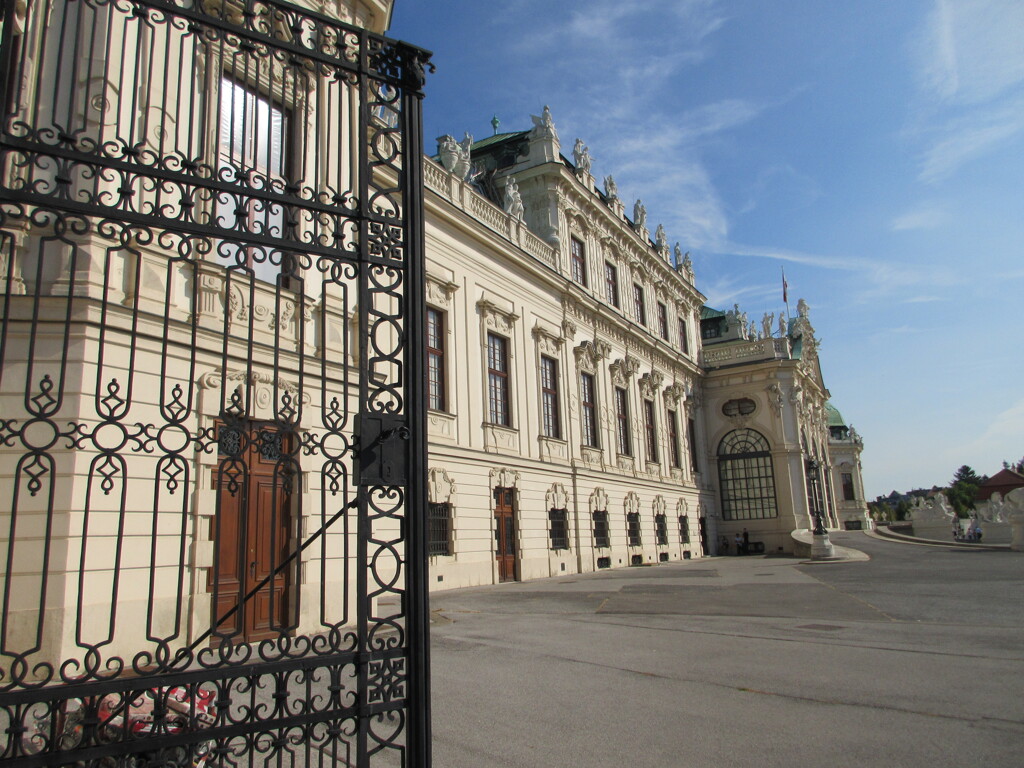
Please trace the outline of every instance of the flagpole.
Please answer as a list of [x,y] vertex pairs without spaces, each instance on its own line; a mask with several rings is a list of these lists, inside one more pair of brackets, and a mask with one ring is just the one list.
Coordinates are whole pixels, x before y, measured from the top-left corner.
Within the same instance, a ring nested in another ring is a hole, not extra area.
[[790,310],[788,298],[788,285],[785,276],[784,267],[781,267],[782,274],[783,288],[783,295],[784,301],[786,308],[786,313],[787,327],[790,319]]

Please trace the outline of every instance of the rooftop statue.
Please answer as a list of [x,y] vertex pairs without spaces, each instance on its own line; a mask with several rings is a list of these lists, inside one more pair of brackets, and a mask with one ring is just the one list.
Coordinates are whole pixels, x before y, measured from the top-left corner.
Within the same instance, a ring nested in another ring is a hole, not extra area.
[[452,135],[446,134],[437,138],[438,146],[438,152],[442,166],[448,171],[452,172],[460,155],[460,147]]
[[522,220],[524,215],[524,206],[519,192],[517,183],[513,177],[509,177],[505,186],[504,209],[508,213],[513,217]]
[[779,336],[784,339],[787,335],[787,324],[784,316],[780,313],[778,322]]
[[762,319],[762,329],[764,338],[771,338],[773,334],[774,313],[765,313]]
[[633,223],[636,230],[646,229],[646,218],[647,214],[646,209],[643,205],[641,200],[637,199],[634,205],[633,216],[634,219]]
[[472,135],[466,132],[462,142],[456,142],[452,135],[446,134],[438,138],[438,151],[442,166],[448,171],[461,179],[466,179],[471,168],[470,154],[473,141]]
[[[681,265],[691,283],[694,281],[694,273],[692,260],[688,251],[683,256]],[[679,263],[679,254],[680,248],[678,242],[676,245],[676,255],[677,263]]]
[[605,195],[610,199],[618,199],[617,186],[612,176],[608,174],[604,179]]
[[549,107],[545,104],[541,116],[531,115],[534,126],[531,133],[535,136],[551,138],[557,141],[558,137]]
[[800,298],[798,302],[797,308],[799,316],[806,319],[809,314],[809,306],[804,299]]
[[459,160],[456,164],[453,173],[463,180],[468,177],[471,166],[471,148],[473,144],[473,137],[469,132],[465,132],[463,140],[459,143],[460,155]]
[[667,251],[668,248],[667,235],[663,225],[659,223],[656,229],[655,239],[656,245],[659,250],[663,249]]
[[577,173],[580,174],[591,174],[592,159],[589,152],[589,148],[583,144],[583,140],[577,137],[573,151],[573,155]]

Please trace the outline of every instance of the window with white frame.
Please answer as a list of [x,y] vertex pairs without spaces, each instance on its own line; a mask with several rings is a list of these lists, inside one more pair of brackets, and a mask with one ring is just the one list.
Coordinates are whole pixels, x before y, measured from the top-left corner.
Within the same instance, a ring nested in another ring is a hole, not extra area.
[[508,341],[505,337],[492,333],[487,333],[488,394],[488,414],[490,423],[501,426],[511,427]]
[[541,386],[543,433],[545,437],[561,439],[562,435],[561,430],[559,402],[559,389],[558,366],[556,359],[546,356],[541,356]]

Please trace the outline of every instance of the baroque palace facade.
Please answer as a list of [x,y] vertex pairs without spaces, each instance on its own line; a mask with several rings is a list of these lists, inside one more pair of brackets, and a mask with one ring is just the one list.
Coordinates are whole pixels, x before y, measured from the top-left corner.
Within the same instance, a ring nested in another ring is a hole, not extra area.
[[642,201],[635,201],[630,218],[610,176],[597,188],[587,148],[577,139],[571,162],[563,154],[554,121],[546,106],[530,130],[496,135],[481,141],[440,136],[436,158],[425,158],[428,312],[431,589],[438,589],[678,560],[734,551],[734,538],[746,530],[753,551],[792,552],[794,530],[812,527],[816,513],[827,527],[858,527],[867,521],[859,458],[861,442],[829,404],[807,306],[801,299],[795,319],[752,323],[737,306],[725,313],[704,305],[688,255],[670,247],[660,224],[652,242]]

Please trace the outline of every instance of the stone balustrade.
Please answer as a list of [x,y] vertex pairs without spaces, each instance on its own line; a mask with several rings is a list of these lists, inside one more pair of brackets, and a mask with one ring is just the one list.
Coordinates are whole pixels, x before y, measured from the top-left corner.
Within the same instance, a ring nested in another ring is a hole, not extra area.
[[709,368],[722,367],[735,364],[756,362],[763,360],[783,360],[791,358],[791,349],[789,340],[785,338],[765,338],[751,341],[728,343],[706,347],[701,350],[701,364]]

